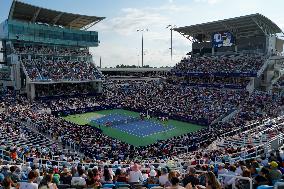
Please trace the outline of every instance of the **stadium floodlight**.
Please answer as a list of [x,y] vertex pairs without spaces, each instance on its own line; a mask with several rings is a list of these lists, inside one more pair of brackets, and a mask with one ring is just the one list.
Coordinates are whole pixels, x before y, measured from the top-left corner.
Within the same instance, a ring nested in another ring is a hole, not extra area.
[[177,27],[178,26],[169,24],[166,28],[170,28],[171,36],[171,47],[169,48],[171,51],[171,61],[172,59],[173,53],[172,42],[173,36],[172,38],[172,33],[173,29]]
[[141,60],[142,60],[141,64],[142,68],[144,65],[144,49],[143,34],[144,32],[148,32],[150,30],[147,28],[143,29],[137,29],[137,32],[141,32],[142,34],[142,40],[141,55]]

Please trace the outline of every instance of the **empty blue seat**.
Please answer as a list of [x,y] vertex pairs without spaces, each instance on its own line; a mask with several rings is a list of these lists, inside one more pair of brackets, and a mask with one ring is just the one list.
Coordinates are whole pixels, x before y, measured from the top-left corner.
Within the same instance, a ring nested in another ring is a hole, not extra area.
[[124,182],[117,182],[116,185],[116,187],[130,187],[130,185]]
[[258,186],[257,189],[273,189],[273,186],[265,185],[260,185],[262,186]]
[[111,188],[115,187],[115,184],[103,184],[102,188]]
[[159,184],[148,184],[147,187],[149,189],[153,187],[160,186]]

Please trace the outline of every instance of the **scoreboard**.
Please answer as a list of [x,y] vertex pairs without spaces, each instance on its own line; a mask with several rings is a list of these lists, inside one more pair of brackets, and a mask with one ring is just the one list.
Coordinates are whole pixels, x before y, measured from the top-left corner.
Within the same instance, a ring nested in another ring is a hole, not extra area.
[[212,35],[212,45],[214,48],[219,47],[229,47],[233,45],[234,43],[234,38],[232,34],[233,33],[227,32],[217,32]]

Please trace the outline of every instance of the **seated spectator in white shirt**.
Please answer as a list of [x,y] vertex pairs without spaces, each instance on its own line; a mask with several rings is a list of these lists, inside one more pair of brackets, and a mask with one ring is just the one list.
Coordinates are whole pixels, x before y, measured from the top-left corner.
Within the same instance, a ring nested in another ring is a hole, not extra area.
[[85,178],[83,177],[84,173],[85,172],[81,169],[78,170],[79,176],[80,177],[72,177],[71,184],[71,185],[76,186],[85,186],[86,184]]
[[[230,186],[235,182],[235,178],[233,177],[226,176],[224,179],[224,182],[225,186]],[[230,165],[229,170],[226,174],[229,175],[236,176],[237,174],[235,173],[236,169],[237,168],[233,165]]]
[[34,181],[35,181],[37,177],[37,173],[36,172],[32,170],[32,171],[29,172],[28,177],[28,182],[20,182],[20,186],[19,189],[38,189],[38,184],[34,183]]
[[163,168],[161,171],[161,176],[159,178],[159,182],[161,186],[163,186],[168,182],[169,182],[168,176],[168,172],[167,168]]
[[138,164],[134,164],[129,174],[129,178],[128,182],[131,183],[138,183],[143,182],[144,179],[143,178],[142,172],[140,171],[139,166]]

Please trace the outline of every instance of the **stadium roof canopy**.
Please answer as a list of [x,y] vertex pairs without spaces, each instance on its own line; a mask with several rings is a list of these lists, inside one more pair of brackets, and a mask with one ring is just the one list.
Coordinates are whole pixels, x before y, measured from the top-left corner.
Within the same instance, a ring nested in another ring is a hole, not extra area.
[[52,10],[40,7],[35,6],[15,0],[14,0],[11,6],[9,14],[9,19],[19,20],[21,21],[35,23],[44,23],[50,25],[57,25],[62,26],[67,28],[80,29],[87,29],[105,18],[106,17],[89,16],[69,13]]
[[185,36],[190,37],[194,37],[198,35],[203,35],[207,36],[219,31],[229,31],[236,35],[238,36],[236,37],[244,37],[253,36],[259,34],[269,35],[278,33],[282,33],[282,31],[276,24],[266,17],[258,13],[257,13],[255,14],[254,14],[243,16],[227,19],[221,20],[205,23],[188,26],[176,28],[174,30],[180,33]]

